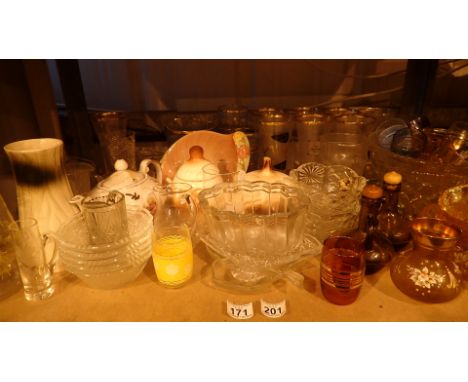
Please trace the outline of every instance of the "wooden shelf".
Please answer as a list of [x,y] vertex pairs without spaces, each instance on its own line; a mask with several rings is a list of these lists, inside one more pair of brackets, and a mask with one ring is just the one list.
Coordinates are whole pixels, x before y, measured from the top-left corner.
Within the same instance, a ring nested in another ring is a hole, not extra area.
[[[0,321],[191,321],[236,321],[226,314],[226,300],[236,303],[254,302],[254,317],[247,321],[326,321],[370,321],[374,322],[391,321],[468,321],[468,312],[466,308],[468,293],[465,289],[457,298],[447,303],[437,304],[426,304],[411,299],[399,291],[392,283],[388,268],[366,278],[359,297],[355,303],[347,306],[336,306],[325,300],[320,291],[319,274],[319,256],[310,259],[302,266],[302,272],[305,276],[305,288],[300,288],[287,281],[280,281],[265,292],[252,294],[232,293],[210,286],[209,257],[203,245],[198,245],[195,249],[195,264],[194,275],[191,281],[180,289],[167,289],[158,284],[151,259],[139,278],[122,289],[110,290],[99,290],[89,288],[80,280],[69,274],[63,274],[58,277],[56,294],[50,299],[42,302],[29,302],[25,300],[22,289],[0,302]],[[287,299],[287,312],[282,318],[270,319],[260,313],[260,302],[262,298],[269,302],[278,302]]]

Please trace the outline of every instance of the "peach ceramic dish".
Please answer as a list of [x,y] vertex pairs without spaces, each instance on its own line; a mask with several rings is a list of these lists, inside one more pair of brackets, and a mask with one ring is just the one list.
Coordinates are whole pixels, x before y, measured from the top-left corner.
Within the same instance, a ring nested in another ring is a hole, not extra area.
[[216,163],[222,160],[229,161],[237,161],[239,170],[247,170],[250,158],[250,152],[249,141],[245,134],[239,131],[231,134],[222,134],[210,131],[201,130],[190,133],[177,140],[167,151],[161,160],[161,168],[164,182],[172,181],[179,167],[190,158],[190,149],[194,146],[200,146],[203,150],[204,159],[212,163]]

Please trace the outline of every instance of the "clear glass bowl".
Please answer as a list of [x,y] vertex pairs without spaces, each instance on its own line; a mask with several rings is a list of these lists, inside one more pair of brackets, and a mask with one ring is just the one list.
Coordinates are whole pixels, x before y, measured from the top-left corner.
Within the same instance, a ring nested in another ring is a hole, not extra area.
[[95,288],[106,289],[117,288],[135,279],[142,271],[151,255],[152,245],[152,216],[147,210],[127,208],[129,236],[110,244],[95,245],[91,244],[84,219],[81,214],[77,214],[61,227],[57,233],[53,235],[57,242],[59,254],[66,270],[75,275],[90,286]]
[[201,239],[209,249],[222,259],[227,259],[232,275],[236,283],[247,285],[255,285],[271,279],[271,275],[284,270],[308,250],[315,249],[319,254],[320,244],[313,237],[310,245],[305,244],[305,224],[306,212],[309,200],[300,188],[288,186],[280,183],[252,182],[238,182],[236,183],[223,183],[209,189],[203,190],[199,195],[200,206],[204,219],[204,226],[200,233]]
[[454,164],[432,160],[433,161],[423,159],[400,155],[391,151],[391,144],[393,136],[399,129],[406,127],[405,120],[394,118],[385,121],[369,138],[369,145],[370,157],[375,170],[378,177],[382,178],[385,173],[391,170],[396,171],[401,174],[403,178],[402,185],[402,193],[408,197],[408,202],[411,206],[415,214],[419,213],[427,204],[436,203],[438,198],[443,191],[451,187],[464,184],[466,183],[468,171],[468,162],[467,160]]
[[310,162],[302,165],[290,172],[290,176],[300,185],[310,199],[307,216],[307,225],[311,233],[321,242],[331,235],[342,235],[348,233],[356,228],[360,207],[360,197],[362,190],[366,183],[366,179],[358,175],[355,171],[348,167],[340,165],[332,165],[328,166],[320,163]]

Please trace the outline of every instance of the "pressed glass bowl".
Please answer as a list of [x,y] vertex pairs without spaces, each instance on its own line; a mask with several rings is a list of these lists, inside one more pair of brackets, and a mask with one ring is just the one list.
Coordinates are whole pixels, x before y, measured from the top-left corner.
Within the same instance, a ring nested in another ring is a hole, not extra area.
[[59,254],[66,270],[75,275],[92,287],[106,289],[117,288],[135,279],[142,271],[151,255],[152,245],[152,216],[147,210],[127,208],[127,214],[129,235],[114,243],[98,245],[91,244],[84,219],[81,214],[77,214],[61,227],[54,237],[57,241]]
[[348,233],[357,227],[357,220],[360,208],[360,195],[363,188],[366,183],[366,179],[358,175],[355,171],[348,167],[340,165],[332,165],[328,166],[320,163],[310,162],[302,165],[290,172],[290,176],[299,184],[310,199],[307,214],[307,225],[314,236],[322,242],[330,235],[340,235]]
[[445,161],[429,160],[400,155],[391,151],[390,147],[392,142],[393,136],[399,129],[406,127],[405,122],[397,118],[385,121],[369,138],[369,148],[373,165],[378,176],[381,177],[387,172],[391,170],[396,171],[403,176],[402,189],[402,194],[406,195],[416,215],[429,203],[436,203],[439,196],[443,191],[449,188],[466,183],[468,171],[468,160],[449,163]]
[[235,183],[224,183],[202,191],[199,195],[200,206],[204,219],[204,226],[200,233],[201,239],[209,249],[221,258],[228,259],[231,267],[232,274],[238,283],[254,285],[269,277],[272,272],[280,272],[304,254],[304,240],[306,211],[309,200],[301,189],[280,183],[254,182],[239,182]]

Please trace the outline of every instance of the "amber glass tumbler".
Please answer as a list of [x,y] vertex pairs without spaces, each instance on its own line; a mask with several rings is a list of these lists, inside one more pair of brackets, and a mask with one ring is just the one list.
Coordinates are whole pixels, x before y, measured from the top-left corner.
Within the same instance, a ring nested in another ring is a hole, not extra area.
[[322,293],[327,300],[335,304],[344,305],[353,303],[358,297],[363,281],[365,269],[365,263],[364,252],[361,246],[357,241],[345,236],[331,236],[325,240],[322,252],[320,273],[321,287]]

